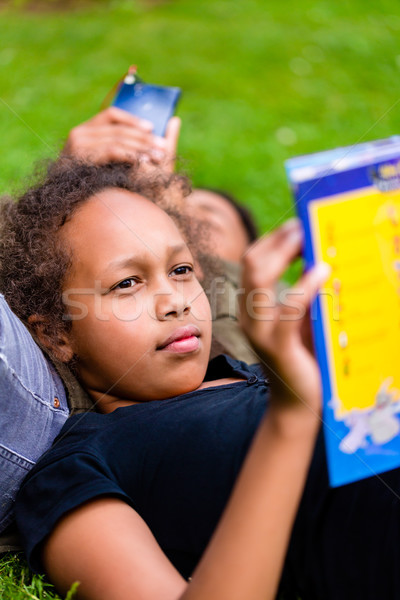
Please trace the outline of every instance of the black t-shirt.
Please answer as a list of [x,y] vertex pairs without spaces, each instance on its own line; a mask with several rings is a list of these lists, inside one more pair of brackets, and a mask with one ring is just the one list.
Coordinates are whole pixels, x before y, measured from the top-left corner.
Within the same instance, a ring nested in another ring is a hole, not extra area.
[[72,417],[68,420],[51,448],[28,475],[17,498],[16,507],[17,521],[30,565],[35,570],[42,570],[40,559],[40,544],[56,523],[65,513],[86,501],[104,495],[119,497],[135,509],[151,529],[162,549],[183,575],[190,575],[209,539],[222,512],[255,430],[266,408],[267,388],[260,366],[249,366],[222,355],[210,362],[206,379],[211,380],[226,377],[239,377],[246,381],[196,391],[167,400],[147,402],[120,408],[109,414],[88,413]]
[[[243,377],[247,381],[197,391],[172,399],[145,403],[118,409],[108,415],[89,413],[69,419],[54,444],[27,477],[17,498],[16,513],[29,561],[34,569],[41,570],[40,544],[64,514],[85,501],[105,494],[119,497],[131,505],[145,520],[165,553],[184,576],[190,575],[204,550],[220,517],[254,433],[266,407],[267,387],[261,369],[255,366],[249,367],[223,355],[211,361],[207,378],[211,380],[226,377]],[[400,594],[400,469],[338,488],[329,488],[323,440],[319,435],[306,486],[294,526],[281,583],[281,590],[286,600],[399,600]]]

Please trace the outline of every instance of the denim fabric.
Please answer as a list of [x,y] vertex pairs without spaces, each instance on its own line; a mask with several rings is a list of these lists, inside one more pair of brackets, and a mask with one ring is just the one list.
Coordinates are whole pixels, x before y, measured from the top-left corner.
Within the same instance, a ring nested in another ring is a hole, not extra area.
[[63,384],[51,363],[45,357],[22,322],[12,313],[3,296],[0,294],[0,532],[4,530],[13,519],[14,498],[23,478],[38,459],[50,446],[70,413]]

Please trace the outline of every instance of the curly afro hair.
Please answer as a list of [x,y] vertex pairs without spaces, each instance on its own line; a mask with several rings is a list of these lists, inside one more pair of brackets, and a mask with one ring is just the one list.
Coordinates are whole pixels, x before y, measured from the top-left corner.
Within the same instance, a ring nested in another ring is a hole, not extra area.
[[[191,247],[195,237],[179,211],[179,204],[190,191],[188,180],[181,175],[167,174],[153,168],[145,168],[138,163],[112,163],[98,165],[67,158],[51,164],[41,181],[26,192],[15,201],[10,198],[4,198],[0,208],[0,289],[15,314],[35,333],[35,325],[29,322],[29,318],[37,314],[46,325],[46,336],[53,340],[69,330],[71,323],[64,317],[65,309],[62,299],[63,282],[72,262],[70,251],[62,245],[59,234],[60,229],[72,216],[79,206],[95,194],[107,188],[119,188],[139,194],[160,205],[175,221],[187,240],[191,239]],[[196,254],[201,245],[196,239]]]

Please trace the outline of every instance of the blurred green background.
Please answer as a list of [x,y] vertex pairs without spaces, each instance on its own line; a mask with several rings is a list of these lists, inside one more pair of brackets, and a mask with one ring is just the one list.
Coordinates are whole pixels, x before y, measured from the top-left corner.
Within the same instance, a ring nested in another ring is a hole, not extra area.
[[180,86],[184,92],[178,110],[183,122],[179,153],[185,159],[184,166],[197,184],[225,188],[238,195],[255,213],[262,230],[273,226],[291,213],[291,199],[282,162],[290,156],[387,136],[400,132],[400,14],[398,2],[387,0],[316,1],[312,0],[184,0],[98,1],[15,0],[0,3],[0,71],[1,190],[6,191],[19,186],[38,158],[56,154],[71,127],[97,113],[106,94],[131,63],[137,64],[141,75],[148,82]]

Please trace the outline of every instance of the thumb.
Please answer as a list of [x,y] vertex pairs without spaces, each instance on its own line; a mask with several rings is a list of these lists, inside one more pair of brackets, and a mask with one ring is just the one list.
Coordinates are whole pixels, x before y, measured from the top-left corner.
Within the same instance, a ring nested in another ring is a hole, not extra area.
[[292,293],[296,299],[296,303],[283,303],[281,313],[283,320],[296,321],[303,318],[307,312],[313,299],[316,295],[319,289],[329,278],[331,271],[331,267],[327,263],[321,262],[313,267],[302,276],[298,282],[293,288],[289,288],[287,295],[289,299]]
[[166,151],[168,159],[170,162],[170,170],[173,171],[174,167],[175,160],[177,152],[177,148],[181,125],[181,119],[175,116],[170,119],[168,123],[166,131],[165,138],[167,145]]

